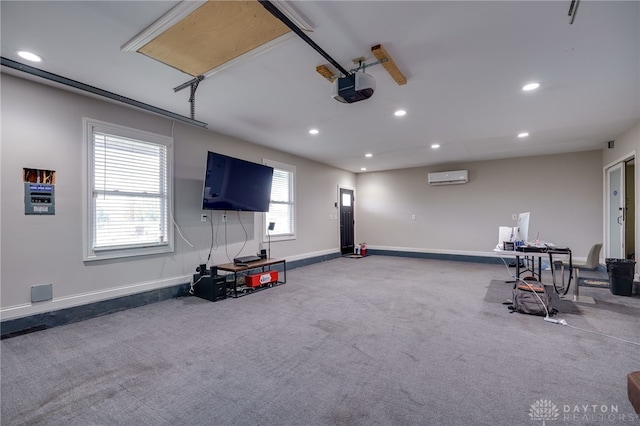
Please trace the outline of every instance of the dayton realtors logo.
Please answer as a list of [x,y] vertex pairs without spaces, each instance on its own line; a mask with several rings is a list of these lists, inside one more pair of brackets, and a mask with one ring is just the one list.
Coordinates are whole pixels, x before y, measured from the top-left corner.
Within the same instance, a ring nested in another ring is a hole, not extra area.
[[640,419],[638,415],[634,413],[620,413],[618,405],[604,405],[600,404],[578,405],[574,405],[564,404],[561,409],[550,400],[540,399],[530,406],[529,412],[529,416],[532,421],[542,421],[542,426],[546,426],[546,422],[560,420],[564,422],[593,422],[599,424],[607,423],[614,424],[618,424],[621,422],[638,422]]
[[529,415],[531,420],[542,421],[542,425],[545,426],[547,421],[557,420],[560,415],[558,407],[549,400],[539,400],[530,406]]

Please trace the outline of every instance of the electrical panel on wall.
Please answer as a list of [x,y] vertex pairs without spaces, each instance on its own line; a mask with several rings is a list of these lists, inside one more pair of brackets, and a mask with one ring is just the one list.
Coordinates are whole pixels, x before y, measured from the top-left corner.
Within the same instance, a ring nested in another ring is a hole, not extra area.
[[55,214],[55,171],[29,168],[24,168],[23,171],[25,214],[30,215],[51,215]]

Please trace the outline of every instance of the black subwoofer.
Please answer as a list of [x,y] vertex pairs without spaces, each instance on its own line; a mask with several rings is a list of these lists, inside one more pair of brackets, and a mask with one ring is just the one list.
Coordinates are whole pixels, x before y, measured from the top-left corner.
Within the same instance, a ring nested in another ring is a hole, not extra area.
[[199,277],[195,280],[196,284],[194,286],[194,295],[201,298],[212,301],[215,301],[226,298],[226,285],[225,276],[205,276]]

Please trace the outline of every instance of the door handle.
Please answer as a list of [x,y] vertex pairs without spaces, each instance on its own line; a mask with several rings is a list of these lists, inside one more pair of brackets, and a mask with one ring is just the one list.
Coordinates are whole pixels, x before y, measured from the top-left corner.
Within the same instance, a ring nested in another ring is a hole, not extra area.
[[617,222],[619,225],[623,225],[622,221],[623,217],[624,216],[620,216],[617,218]]

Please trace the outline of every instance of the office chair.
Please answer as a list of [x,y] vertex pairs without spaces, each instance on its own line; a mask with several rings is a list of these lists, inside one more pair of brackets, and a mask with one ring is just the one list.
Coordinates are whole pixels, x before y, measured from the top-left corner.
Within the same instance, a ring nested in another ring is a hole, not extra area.
[[[572,264],[574,273],[575,281],[575,285],[578,286],[579,282],[579,269],[597,269],[599,265],[599,260],[600,252],[602,247],[602,243],[597,243],[592,246],[588,253],[586,260],[582,262],[580,261],[573,261]],[[563,285],[564,283],[564,268],[569,266],[569,262],[566,260],[562,260],[562,269]]]

